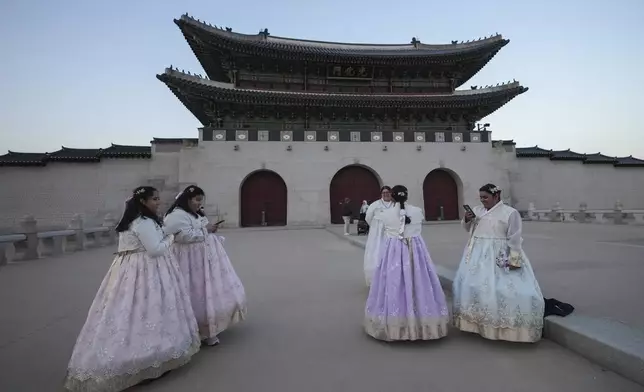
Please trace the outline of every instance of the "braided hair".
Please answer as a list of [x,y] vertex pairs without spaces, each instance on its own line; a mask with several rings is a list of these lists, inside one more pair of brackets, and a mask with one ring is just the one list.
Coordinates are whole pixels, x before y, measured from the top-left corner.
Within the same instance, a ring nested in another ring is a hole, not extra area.
[[[400,209],[405,211],[405,203],[408,199],[408,191],[406,187],[401,185],[395,185],[391,190],[394,201],[400,204]],[[410,224],[411,220],[409,216],[405,215],[405,224]]]

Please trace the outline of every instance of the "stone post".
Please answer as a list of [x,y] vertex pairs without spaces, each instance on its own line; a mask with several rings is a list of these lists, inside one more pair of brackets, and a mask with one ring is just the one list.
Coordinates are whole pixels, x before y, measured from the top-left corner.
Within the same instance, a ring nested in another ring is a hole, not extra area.
[[26,215],[23,219],[20,224],[22,229],[22,233],[26,236],[26,241],[27,247],[26,252],[24,256],[24,260],[31,260],[39,258],[39,242],[37,226],[37,222],[35,218],[31,215]]
[[67,237],[65,236],[56,236],[52,237],[52,256],[59,256],[64,254],[66,249]]
[[580,223],[586,223],[587,221],[587,203],[585,202],[581,202],[579,206],[579,210],[577,220]]
[[117,239],[116,233],[114,229],[115,229],[117,223],[115,218],[110,214],[108,212],[104,218],[103,226],[109,228],[109,229],[108,233],[107,231],[108,245],[112,245],[116,243],[116,237]]
[[550,221],[552,222],[556,222],[561,221],[561,207],[559,202],[556,202],[554,206],[552,207],[550,215]]
[[613,216],[614,222],[614,224],[622,224],[624,223],[623,218],[623,204],[618,199],[615,204]]
[[75,231],[75,238],[76,246],[75,251],[85,250],[85,241],[84,224],[82,216],[79,214],[75,214],[71,220],[69,228]]
[[530,202],[528,208],[527,220],[534,221],[536,217],[536,216],[535,209],[536,211],[535,204],[532,202]]

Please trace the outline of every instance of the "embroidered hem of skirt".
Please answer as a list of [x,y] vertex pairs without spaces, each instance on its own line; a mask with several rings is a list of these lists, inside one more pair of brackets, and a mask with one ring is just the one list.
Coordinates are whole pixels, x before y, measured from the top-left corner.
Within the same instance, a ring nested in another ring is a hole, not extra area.
[[365,319],[365,329],[366,333],[376,339],[385,341],[404,340],[433,340],[442,338],[446,336],[448,331],[449,317],[408,318],[399,319],[395,321],[389,316],[386,322],[380,318],[367,316]]
[[462,317],[454,316],[454,326],[464,332],[476,333],[485,338],[491,340],[498,340],[514,342],[529,343],[534,343],[540,340],[542,336],[542,328],[527,327],[515,328],[501,328],[488,325],[474,323],[466,320]]
[[247,309],[246,305],[244,304],[236,309],[234,311],[230,317],[219,317],[219,315],[216,316],[216,321],[213,329],[213,326],[207,323],[205,324],[199,324],[198,326],[200,333],[200,337],[202,340],[215,337],[222,332],[227,329],[237,324],[246,319]]
[[77,376],[68,375],[65,381],[65,388],[70,391],[95,392],[119,392],[136,385],[145,380],[158,378],[168,371],[178,368],[188,363],[193,355],[197,353],[200,349],[200,343],[191,345],[187,351],[181,356],[162,363],[157,367],[155,366],[143,369],[133,374],[123,374],[103,377],[99,378],[94,376],[82,379]]

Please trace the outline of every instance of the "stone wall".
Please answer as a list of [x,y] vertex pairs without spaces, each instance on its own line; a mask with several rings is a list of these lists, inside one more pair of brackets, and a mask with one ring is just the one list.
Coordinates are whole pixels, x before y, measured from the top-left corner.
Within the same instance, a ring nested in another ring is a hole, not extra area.
[[202,142],[197,145],[190,143],[153,144],[153,159],[104,159],[99,163],[64,163],[50,162],[44,167],[0,167],[0,231],[10,231],[27,214],[33,215],[44,229],[66,226],[74,214],[82,213],[89,224],[101,221],[108,212],[119,218],[124,201],[134,187],[146,183],[160,189],[164,210],[173,200],[175,195],[188,184],[196,183],[207,192],[207,208],[210,214],[223,216],[231,227],[238,225],[240,216],[239,203],[241,185],[246,176],[257,170],[268,169],[278,173],[286,183],[288,190],[288,224],[327,224],[330,218],[329,184],[337,171],[348,165],[358,164],[372,170],[383,184],[405,184],[410,190],[410,203],[423,207],[422,185],[427,174],[435,168],[444,168],[451,173],[459,187],[459,203],[478,204],[478,187],[490,181],[504,189],[504,198],[521,210],[527,210],[530,201],[539,209],[552,207],[557,201],[563,209],[577,209],[581,202],[586,202],[589,209],[612,209],[618,199],[626,209],[644,209],[644,168],[616,168],[611,165],[585,165],[579,162],[552,161],[546,158],[516,158],[513,146],[491,147],[490,143],[386,143],[388,151],[383,151],[383,143],[321,142]]
[[121,214],[124,202],[133,188],[147,181],[150,175],[150,159],[105,159],[98,163],[62,163],[50,162],[44,167],[0,167],[0,228],[4,231],[14,228],[25,215],[30,214],[36,218],[43,229],[62,227],[66,227],[76,213],[84,214],[88,223],[101,222],[106,213]]
[[550,208],[559,202],[562,209],[577,209],[582,202],[587,203],[588,209],[612,209],[617,200],[621,201],[625,210],[638,209],[644,209],[644,167],[615,167],[609,164],[584,164],[578,161],[552,161],[547,158],[518,158],[514,157],[511,166],[510,172],[512,183],[513,196],[516,200],[516,207],[521,210],[527,210],[530,202],[534,203],[537,209],[545,209]]

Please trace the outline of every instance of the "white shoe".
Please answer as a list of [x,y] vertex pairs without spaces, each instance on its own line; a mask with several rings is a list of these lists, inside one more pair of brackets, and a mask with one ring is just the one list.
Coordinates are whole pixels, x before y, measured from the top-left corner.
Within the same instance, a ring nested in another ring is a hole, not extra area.
[[208,346],[214,346],[219,344],[220,343],[218,337],[211,337],[213,338],[208,338],[204,340],[204,343]]
[[349,236],[351,234],[349,233],[344,233],[345,236]]

